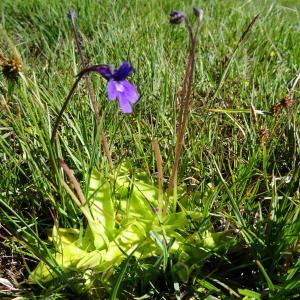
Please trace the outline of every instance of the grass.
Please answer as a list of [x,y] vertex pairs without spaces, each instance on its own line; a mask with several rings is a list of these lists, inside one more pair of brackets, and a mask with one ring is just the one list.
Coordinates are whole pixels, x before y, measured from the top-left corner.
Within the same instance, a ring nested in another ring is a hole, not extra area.
[[[97,273],[92,284],[87,290],[81,283],[83,274],[79,273],[60,273],[50,250],[52,246],[47,240],[47,231],[58,221],[60,227],[82,229],[87,222],[60,182],[63,174],[55,160],[62,155],[79,181],[84,194],[88,196],[90,176],[94,167],[106,177],[111,172],[103,151],[98,126],[106,131],[115,167],[126,161],[136,170],[142,170],[157,185],[157,171],[155,155],[151,142],[153,138],[157,140],[162,157],[165,189],[168,183],[173,163],[176,138],[177,97],[184,74],[185,63],[189,49],[188,38],[184,26],[170,26],[167,14],[173,9],[186,11],[192,20],[192,7],[199,4],[195,1],[116,1],[50,1],[5,1],[0,2],[1,24],[22,58],[24,68],[23,75],[13,89],[1,74],[0,81],[0,221],[0,295],[7,298],[21,296],[25,299],[36,296],[42,299],[62,299],[73,297],[108,298],[110,293],[121,298],[139,297],[161,299],[177,298],[220,299],[290,299],[300,297],[299,203],[300,144],[299,127],[299,85],[292,91],[293,105],[275,114],[272,106],[286,97],[299,71],[300,55],[299,15],[300,9],[298,1],[206,1],[201,4],[204,11],[204,21],[197,50],[192,102],[183,151],[180,160],[178,179],[179,201],[187,210],[202,212],[202,221],[188,226],[192,237],[205,232],[209,228],[217,233],[228,232],[234,237],[234,243],[220,244],[192,265],[176,265],[182,271],[175,273],[174,268],[176,257],[167,259],[168,251],[161,240],[164,256],[141,261],[128,253],[128,258],[114,270],[111,290],[107,290]],[[107,102],[105,82],[99,76],[91,75],[96,98],[103,121],[97,126],[85,86],[82,82],[63,117],[57,144],[53,147],[50,142],[52,126],[66,96],[80,70],[80,63],[67,14],[70,8],[76,9],[78,17],[77,27],[88,64],[111,63],[118,65],[126,57],[136,69],[130,81],[138,87],[141,97],[132,115],[122,115],[116,102]],[[61,275],[58,280],[48,284],[30,285],[27,280],[29,274],[41,259],[51,266]],[[0,36],[1,53],[8,58],[13,52],[3,31]],[[239,45],[238,41],[247,27],[259,12],[259,18]],[[258,110],[274,113],[258,115],[256,122],[251,113],[251,104]]]

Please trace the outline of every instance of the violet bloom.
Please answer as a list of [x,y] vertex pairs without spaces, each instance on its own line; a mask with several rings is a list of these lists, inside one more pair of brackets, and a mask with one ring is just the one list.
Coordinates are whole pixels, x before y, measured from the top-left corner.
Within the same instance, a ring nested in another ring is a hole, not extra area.
[[111,69],[109,66],[100,66],[97,70],[108,82],[107,90],[108,92],[108,100],[114,100],[118,97],[119,104],[122,112],[127,114],[132,112],[132,105],[138,101],[139,95],[135,87],[125,79],[132,74],[133,69],[131,65],[127,61],[123,61],[123,62],[119,68],[113,71]]

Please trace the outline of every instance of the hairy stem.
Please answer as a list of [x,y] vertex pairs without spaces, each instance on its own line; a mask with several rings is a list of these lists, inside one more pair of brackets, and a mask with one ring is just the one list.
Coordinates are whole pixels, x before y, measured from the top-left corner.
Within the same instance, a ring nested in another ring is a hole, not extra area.
[[79,82],[81,79],[83,75],[79,76],[78,76],[69,93],[58,115],[56,119],[56,121],[52,131],[51,139],[51,143],[54,144],[56,138],[56,134],[60,123],[62,118],[62,116],[68,105],[72,96],[74,93],[77,87]]
[[[89,74],[86,74],[85,79],[87,88],[95,114],[96,118],[96,122],[98,126],[100,126],[100,132],[101,138],[103,145],[105,154],[109,163],[110,167],[113,168],[114,166],[109,148],[107,137],[104,130],[100,125],[101,119],[101,116],[95,100],[94,93],[92,87],[91,81],[88,75]],[[80,57],[81,65],[82,69],[85,69],[87,65],[86,64],[86,60],[83,53],[81,46],[81,45],[75,23],[75,14],[71,12],[70,11],[69,16],[71,21],[73,33],[74,33],[74,38],[76,42],[77,49]]]
[[[191,102],[192,87],[194,71],[195,67],[195,59],[196,47],[199,33],[202,21],[202,15],[197,17],[197,27],[196,32],[191,41],[191,49],[188,60],[186,70],[185,77],[183,83],[183,87],[182,92],[180,95],[180,102],[181,104],[178,121],[178,128],[177,139],[175,149],[175,156],[171,175],[168,188],[167,195],[167,199],[165,205],[166,210],[169,204],[169,199],[172,192],[174,192],[174,210],[176,210],[177,200],[177,178],[179,162],[182,148],[184,140],[184,136],[189,114],[189,110]],[[187,26],[190,35],[189,26]]]
[[166,207],[163,208],[163,172],[162,163],[163,165],[162,157],[160,152],[158,143],[156,139],[154,139],[156,138],[152,139],[152,143],[154,150],[155,157],[157,166],[158,174],[158,210],[160,218],[161,216],[166,214]]
[[55,142],[56,136],[57,131],[59,126],[61,122],[62,116],[66,109],[70,101],[70,100],[74,93],[82,77],[91,72],[95,72],[97,68],[98,67],[103,66],[105,65],[95,65],[86,68],[80,72],[77,76],[76,80],[73,85],[60,111],[58,115],[54,126],[52,132],[51,138],[51,142],[52,144]]

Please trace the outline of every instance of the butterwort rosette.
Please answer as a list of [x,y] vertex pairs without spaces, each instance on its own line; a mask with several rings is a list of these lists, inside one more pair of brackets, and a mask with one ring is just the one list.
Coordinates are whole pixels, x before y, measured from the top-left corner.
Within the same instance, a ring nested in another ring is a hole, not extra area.
[[133,70],[132,66],[126,61],[124,61],[118,69],[113,70],[111,66],[102,66],[98,67],[97,71],[108,81],[107,90],[108,95],[108,99],[112,101],[118,98],[119,105],[123,113],[132,113],[132,105],[139,99],[139,95],[135,87],[125,79],[132,74]]

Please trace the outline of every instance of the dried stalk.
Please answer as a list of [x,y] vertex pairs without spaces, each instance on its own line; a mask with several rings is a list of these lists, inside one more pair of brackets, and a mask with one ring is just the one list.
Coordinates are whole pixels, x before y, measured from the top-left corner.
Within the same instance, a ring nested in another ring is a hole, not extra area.
[[80,186],[80,184],[74,175],[72,171],[62,159],[60,162],[60,165],[64,171],[67,175],[71,183],[73,184],[77,194],[78,198],[80,202],[80,205],[83,206],[87,203],[86,202],[84,195]]

